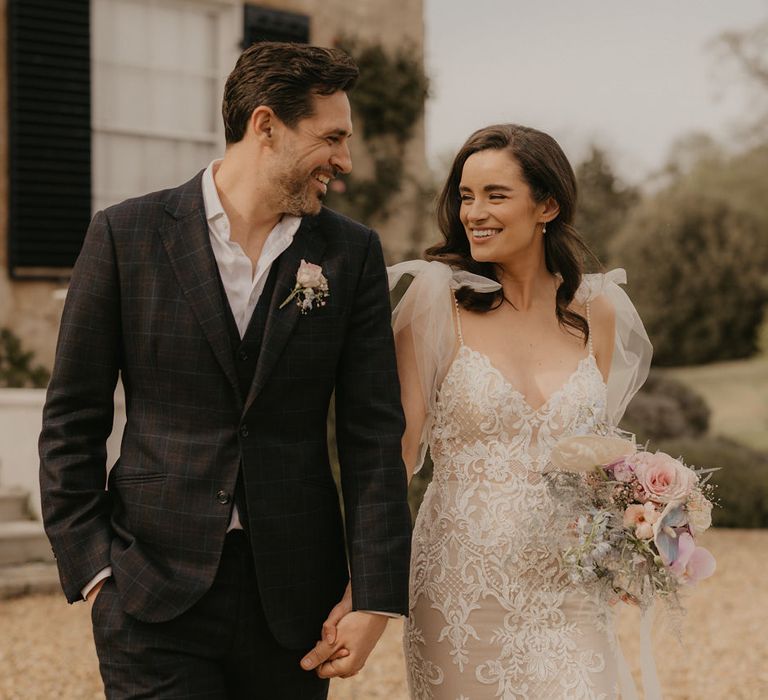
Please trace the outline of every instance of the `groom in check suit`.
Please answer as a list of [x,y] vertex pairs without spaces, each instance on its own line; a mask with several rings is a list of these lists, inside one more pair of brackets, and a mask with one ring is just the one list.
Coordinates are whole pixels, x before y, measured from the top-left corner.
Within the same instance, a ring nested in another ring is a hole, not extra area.
[[[295,700],[326,697],[328,675],[352,675],[361,667],[391,615],[406,614],[410,524],[400,444],[403,428],[383,256],[376,232],[321,206],[331,179],[352,169],[348,145],[352,130],[348,97],[359,71],[341,50],[265,42],[244,51],[226,84],[223,109],[227,146],[224,157],[179,187],[129,200],[95,214],[71,277],[44,414],[40,446],[43,515],[68,601],[90,600],[100,667],[108,698],[255,698]],[[125,388],[127,420],[119,457],[105,486],[106,441],[113,421],[113,393],[119,376]],[[299,661],[313,646],[331,609],[343,599],[345,615],[323,653],[325,673],[302,670]],[[329,463],[325,420],[334,390],[346,536]]]

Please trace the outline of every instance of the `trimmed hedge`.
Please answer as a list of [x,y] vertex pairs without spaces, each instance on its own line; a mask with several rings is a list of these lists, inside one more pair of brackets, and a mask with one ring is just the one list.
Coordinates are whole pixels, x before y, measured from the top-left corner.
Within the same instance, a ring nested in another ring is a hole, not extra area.
[[657,448],[675,457],[683,457],[686,464],[707,468],[719,467],[710,480],[717,485],[715,496],[721,507],[713,508],[713,524],[722,527],[745,528],[768,528],[768,455],[724,438],[705,437],[701,438],[686,438],[659,442]]
[[640,443],[650,440],[655,441],[689,436],[694,437],[706,434],[709,428],[710,410],[704,399],[697,393],[682,383],[667,376],[659,370],[652,370],[645,384],[628,406],[621,427],[635,434]]

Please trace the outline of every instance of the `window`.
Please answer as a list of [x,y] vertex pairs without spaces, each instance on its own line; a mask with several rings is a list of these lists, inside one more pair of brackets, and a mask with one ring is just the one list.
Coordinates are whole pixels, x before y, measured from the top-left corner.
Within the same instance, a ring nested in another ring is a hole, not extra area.
[[258,41],[279,41],[303,43],[309,43],[309,17],[303,15],[246,4],[244,8],[244,18],[243,49]]
[[[179,3],[172,0],[94,0],[92,13],[93,127],[93,211],[130,197],[181,184],[223,152],[223,138],[220,123],[220,103],[223,83],[234,56],[225,56],[222,36],[230,8],[218,3],[192,2]],[[236,50],[237,38],[232,34],[230,46]]]
[[129,197],[181,184],[223,152],[224,142],[219,106],[225,80],[242,46],[265,40],[309,42],[309,17],[229,0],[8,0],[10,218],[8,241],[10,273],[15,277],[62,277],[75,262],[92,213]]

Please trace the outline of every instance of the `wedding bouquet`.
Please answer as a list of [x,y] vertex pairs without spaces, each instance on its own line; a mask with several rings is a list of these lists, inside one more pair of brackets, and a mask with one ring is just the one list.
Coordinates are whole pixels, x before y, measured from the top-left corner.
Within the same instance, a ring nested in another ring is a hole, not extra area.
[[652,453],[637,447],[634,441],[622,437],[590,435],[565,438],[555,446],[551,460],[556,471],[550,472],[551,482],[559,488],[559,501],[565,520],[564,559],[573,582],[603,582],[610,599],[635,603],[646,610],[657,596],[674,598],[681,585],[693,585],[715,573],[715,560],[711,553],[696,544],[695,537],[711,526],[712,486],[708,482],[710,470],[695,470],[662,452]]

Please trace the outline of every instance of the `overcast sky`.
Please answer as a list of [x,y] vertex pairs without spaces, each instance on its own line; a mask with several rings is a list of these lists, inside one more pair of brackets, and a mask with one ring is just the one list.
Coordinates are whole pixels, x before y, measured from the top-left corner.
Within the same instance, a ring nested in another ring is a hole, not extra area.
[[745,115],[751,104],[735,67],[719,65],[715,52],[706,44],[723,30],[749,28],[768,16],[768,0],[425,0],[426,56],[432,96],[427,105],[427,146],[430,159],[436,166],[445,154],[453,154],[473,130],[491,123],[511,121],[546,130],[558,140],[574,164],[585,154],[588,143],[595,141],[610,149],[621,175],[636,182],[663,164],[668,148],[677,137],[693,130],[705,130],[718,138],[727,138],[740,117]]

